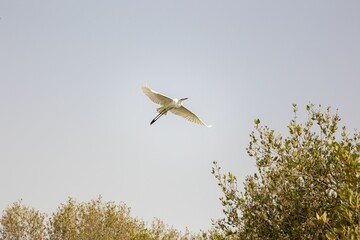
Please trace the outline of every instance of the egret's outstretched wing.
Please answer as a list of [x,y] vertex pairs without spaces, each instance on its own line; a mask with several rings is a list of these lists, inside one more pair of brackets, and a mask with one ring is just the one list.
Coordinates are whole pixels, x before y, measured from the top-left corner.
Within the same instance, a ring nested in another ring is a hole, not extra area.
[[172,99],[162,94],[151,89],[147,86],[143,85],[142,87],[142,91],[155,103],[162,105],[166,105],[173,101],[172,100]]
[[170,110],[171,112],[184,118],[188,120],[189,121],[202,125],[207,127],[211,127],[211,125],[207,125],[199,118],[193,113],[189,110],[183,106],[179,107],[181,108],[174,108]]

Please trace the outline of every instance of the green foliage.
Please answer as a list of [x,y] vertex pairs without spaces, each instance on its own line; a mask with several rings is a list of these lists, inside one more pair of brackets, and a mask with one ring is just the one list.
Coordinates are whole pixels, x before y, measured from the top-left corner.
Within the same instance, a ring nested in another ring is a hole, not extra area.
[[21,202],[17,202],[5,210],[3,215],[0,219],[0,240],[41,240],[45,239],[52,240],[133,240],[203,240],[207,239],[216,240],[225,240],[217,231],[213,229],[207,232],[202,232],[198,234],[191,234],[187,229],[184,234],[174,228],[166,226],[161,220],[156,219],[148,226],[144,221],[131,217],[130,213],[130,208],[123,203],[117,204],[113,202],[104,202],[100,196],[98,198],[89,202],[80,203],[71,198],[64,204],[61,204],[58,208],[49,218],[35,210],[21,204]]
[[4,212],[0,220],[0,239],[9,240],[40,240],[45,238],[46,234],[46,230],[44,224],[45,214],[42,214],[38,211],[32,208],[25,206],[20,201],[14,203],[8,208]]
[[281,133],[277,133],[266,126],[260,126],[260,120],[255,120],[255,131],[250,134],[251,140],[247,149],[249,156],[255,158],[258,172],[246,178],[243,194],[239,191],[236,178],[232,173],[222,174],[216,162],[214,163],[213,172],[224,195],[221,199],[225,218],[218,220],[215,225],[224,234],[240,239],[358,239],[360,235],[360,193],[359,134],[355,133],[353,137],[348,136],[345,126],[338,134],[338,125],[340,118],[337,113],[332,114],[329,107],[323,112],[312,105],[306,106],[308,117],[307,121],[302,124],[297,121],[297,107],[294,103],[293,108],[295,116],[288,126],[289,134],[285,139]]
[[48,228],[49,232],[49,238],[62,240],[65,239],[76,239],[80,240],[91,239],[140,239],[150,234],[146,232],[145,224],[141,221],[135,219],[130,216],[130,209],[124,204],[116,204],[112,202],[103,202],[100,196],[98,199],[83,203],[78,203],[69,197],[69,199],[66,204],[61,205],[49,220]]

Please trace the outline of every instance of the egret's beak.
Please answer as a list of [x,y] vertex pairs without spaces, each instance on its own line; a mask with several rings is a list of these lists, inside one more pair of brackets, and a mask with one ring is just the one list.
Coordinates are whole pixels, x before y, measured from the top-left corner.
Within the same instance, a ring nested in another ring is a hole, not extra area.
[[187,98],[183,98],[180,100],[184,100],[182,101],[189,99]]

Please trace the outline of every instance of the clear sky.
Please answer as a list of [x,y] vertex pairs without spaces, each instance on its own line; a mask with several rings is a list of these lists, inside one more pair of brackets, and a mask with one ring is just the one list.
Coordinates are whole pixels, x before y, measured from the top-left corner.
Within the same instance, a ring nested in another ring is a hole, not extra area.
[[[40,211],[51,213],[70,196],[80,201],[89,201],[101,194],[106,201],[124,202],[132,208],[133,215],[150,222],[155,216],[182,230],[186,225],[193,231],[210,228],[211,220],[222,216],[220,197],[221,193],[211,172],[212,162],[218,161],[225,171],[231,171],[238,176],[240,182],[256,170],[254,160],[247,156],[246,150],[255,117],[277,131],[285,131],[292,114],[292,103],[299,104],[299,116],[306,116],[305,106],[310,102],[338,108],[344,124],[351,130],[360,126],[360,1],[317,1],[148,1],[36,0],[32,1],[0,0],[0,211],[19,199]],[[141,84],[147,84],[155,90],[172,97],[188,97],[184,104],[213,128],[208,128],[191,123],[170,113],[149,127],[150,120],[156,115],[156,106],[141,91]]]

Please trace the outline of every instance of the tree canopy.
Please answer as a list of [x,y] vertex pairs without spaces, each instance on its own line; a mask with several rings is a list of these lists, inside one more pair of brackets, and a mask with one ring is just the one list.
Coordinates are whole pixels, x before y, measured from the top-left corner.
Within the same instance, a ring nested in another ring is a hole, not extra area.
[[97,199],[86,202],[78,202],[71,198],[64,204],[60,205],[57,210],[48,217],[38,211],[19,202],[13,204],[5,210],[0,220],[0,240],[41,240],[45,239],[54,240],[128,240],[155,240],[166,239],[171,240],[184,239],[203,239],[206,235],[206,233],[195,235],[186,230],[184,233],[166,225],[161,220],[156,219],[149,225],[142,220],[135,218],[130,215],[130,208],[123,203],[105,202],[100,195]]
[[358,239],[360,235],[360,165],[359,158],[360,146],[359,142],[360,134],[349,135],[344,127],[339,131],[340,116],[336,113],[334,115],[329,107],[323,112],[320,105],[317,110],[313,104],[306,107],[308,118],[304,123],[297,122],[297,105],[293,105],[294,117],[287,127],[289,134],[285,137],[266,126],[262,126],[259,119],[255,119],[255,131],[250,134],[251,140],[247,149],[249,156],[255,159],[258,172],[246,178],[243,193],[239,189],[237,179],[232,173],[222,174],[218,165],[214,162],[213,172],[224,195],[221,199],[225,216],[214,224],[219,230],[230,238],[247,239]]

